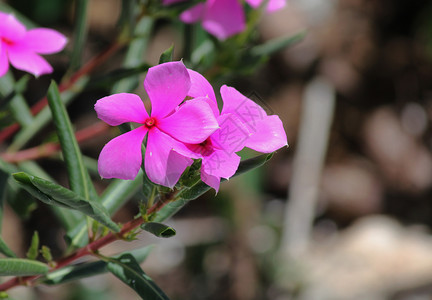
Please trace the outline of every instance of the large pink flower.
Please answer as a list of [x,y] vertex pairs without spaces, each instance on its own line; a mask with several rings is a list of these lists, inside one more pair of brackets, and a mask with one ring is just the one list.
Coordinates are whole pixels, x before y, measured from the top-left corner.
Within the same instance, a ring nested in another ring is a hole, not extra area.
[[4,75],[9,69],[9,62],[16,68],[33,74],[37,76],[44,74],[51,73],[53,70],[50,64],[38,54],[52,54],[60,51],[65,47],[67,40],[65,36],[55,30],[44,28],[38,28],[26,30],[25,26],[16,19],[14,15],[0,12],[0,77]]
[[191,81],[191,87],[188,93],[189,97],[204,97],[209,104],[219,124],[220,128],[216,131],[205,141],[199,144],[194,144],[178,145],[174,150],[182,155],[202,160],[201,175],[201,180],[218,191],[221,178],[228,179],[235,174],[240,162],[240,158],[236,153],[244,148],[245,146],[264,153],[269,153],[287,145],[287,138],[281,121],[278,116],[274,115],[269,116],[258,104],[244,96],[233,88],[224,85],[221,89],[221,93],[224,104],[221,114],[219,112],[215,95],[212,87],[208,81],[200,74],[192,70],[188,70]]
[[[207,1],[196,5],[183,12],[180,16],[181,20],[186,23],[190,23],[201,22],[204,29],[221,40],[223,40],[244,30],[246,25],[245,18],[245,14],[240,0],[208,0]],[[267,11],[272,12],[280,9],[285,6],[286,0],[269,0],[267,6]],[[245,0],[254,8],[258,8],[264,0]],[[162,0],[163,5],[168,5],[187,0]]]
[[182,143],[198,144],[203,142],[219,127],[210,107],[204,99],[196,99],[192,101],[188,101],[179,107],[180,103],[185,99],[190,88],[191,82],[186,68],[182,62],[170,62],[150,68],[144,82],[144,86],[149,96],[152,106],[151,116],[149,116],[142,101],[137,95],[125,93],[108,96],[97,101],[95,108],[99,118],[112,126],[116,126],[126,122],[133,122],[143,124],[140,127],[116,137],[105,145],[100,154],[98,164],[99,173],[104,178],[111,178],[132,179],[136,177],[142,162],[141,145],[148,132],[144,166],[147,176],[155,183],[170,187],[174,186],[187,166],[191,164],[192,160],[173,151],[174,148],[182,147]]

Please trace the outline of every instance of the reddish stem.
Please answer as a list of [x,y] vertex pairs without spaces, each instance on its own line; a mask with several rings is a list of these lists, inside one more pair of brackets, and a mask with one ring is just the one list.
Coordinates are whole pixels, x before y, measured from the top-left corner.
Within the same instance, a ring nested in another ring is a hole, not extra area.
[[[123,44],[118,42],[114,42],[109,48],[92,59],[76,72],[67,80],[59,85],[59,91],[62,92],[70,88],[74,84],[83,76],[91,72],[98,66],[104,62],[119,49],[121,48]],[[0,133],[0,143],[1,143],[15,133],[20,127],[18,123],[15,123],[3,129]],[[46,96],[33,105],[31,109],[32,116],[38,113],[47,105],[48,101]]]
[[[0,158],[6,162],[13,163],[17,163],[23,161],[32,160],[40,158],[47,157],[59,151],[61,147],[59,143],[51,142],[53,143],[48,143],[35,147],[23,150],[13,153],[6,153],[0,154]],[[108,125],[102,122],[98,122],[76,132],[75,134],[77,142],[83,142],[92,138],[102,133],[109,128]]]
[[[91,255],[103,247],[117,240],[125,238],[126,234],[139,226],[145,222],[144,218],[139,218],[128,222],[129,223],[124,224],[119,233],[115,233],[111,232],[105,236],[99,239],[94,241],[86,246],[78,250],[74,253],[57,261],[54,268],[50,269],[52,271],[68,265],[77,259],[87,255]],[[8,281],[0,285],[0,291],[5,291],[12,288],[20,285],[24,285],[31,286],[33,281],[42,276],[43,275],[34,275],[36,276],[19,277],[15,277]],[[175,193],[171,193],[171,197],[167,197],[164,201],[160,201],[155,204],[147,210],[147,215],[157,212],[169,202],[166,200],[172,199]]]

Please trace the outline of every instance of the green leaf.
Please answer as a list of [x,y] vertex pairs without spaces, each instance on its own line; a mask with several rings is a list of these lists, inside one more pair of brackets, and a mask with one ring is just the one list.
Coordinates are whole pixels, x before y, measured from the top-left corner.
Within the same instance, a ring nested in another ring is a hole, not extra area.
[[125,254],[116,259],[110,259],[108,262],[107,267],[109,271],[129,286],[143,299],[148,300],[168,300],[168,298],[162,291],[153,281],[149,276],[145,274],[134,257],[129,254]]
[[[134,38],[129,45],[123,65],[123,67],[128,68],[134,67],[141,64],[144,56],[148,47],[149,43],[152,33],[154,22],[154,18],[149,16],[143,16],[137,23],[134,29]],[[139,83],[138,77],[130,78],[121,80],[115,84],[111,90],[112,93],[128,92],[131,91],[137,87]]]
[[0,78],[0,95],[7,96],[8,94],[15,93],[13,97],[10,102],[10,108],[13,115],[15,119],[19,122],[21,126],[29,126],[33,121],[33,117],[27,104],[23,97],[18,91],[23,88],[22,85],[26,86],[26,81],[28,80],[28,76],[19,81],[19,84],[15,82],[14,78],[10,72],[1,77]]
[[[51,113],[49,107],[46,107],[34,117],[34,121],[31,126],[26,127],[19,131],[16,135],[11,145],[9,146],[8,151],[14,152],[20,149],[41,130],[44,126],[50,122],[52,118]],[[89,76],[83,76],[76,82],[67,90],[61,93],[61,99],[66,106],[69,103],[82,91],[89,81]]]
[[98,196],[83,162],[83,158],[74,134],[70,120],[64,105],[61,100],[57,85],[53,80],[48,90],[48,94],[47,96],[49,105],[53,116],[53,120],[56,127],[64,158],[67,168],[71,190],[86,199],[90,201],[98,199]]
[[44,245],[41,248],[40,252],[45,260],[48,262],[52,262],[53,260],[50,248]]
[[39,236],[37,231],[34,231],[34,233],[32,239],[31,244],[28,250],[27,254],[27,258],[31,260],[35,260],[37,257],[39,253]]
[[264,56],[269,56],[287,47],[297,43],[301,41],[306,35],[306,31],[303,31],[293,36],[275,38],[263,44],[254,47],[250,50],[252,55],[257,57]]
[[[107,272],[107,262],[103,261],[97,261],[95,262],[85,263],[77,265],[71,265],[51,272],[39,280],[43,283],[51,285],[64,283],[72,281],[101,274]],[[143,262],[148,256],[153,248],[153,245],[148,246],[123,253],[122,255],[128,253],[134,257],[139,263]],[[120,257],[120,255],[116,257]]]
[[49,269],[47,265],[43,263],[36,261],[27,259],[9,258],[2,258],[0,261],[0,276],[28,276],[35,275],[44,274],[48,273]]
[[76,0],[75,3],[75,16],[76,16],[74,24],[75,24],[74,33],[74,40],[72,53],[70,61],[70,69],[75,70],[79,68],[81,64],[82,54],[83,52],[88,30],[87,25],[88,24],[87,19],[88,6],[89,2],[88,0]]
[[3,205],[6,195],[6,187],[9,177],[9,173],[5,172],[4,170],[0,169],[0,231],[2,227],[3,209]]
[[7,245],[1,236],[0,237],[0,253],[1,253],[8,257],[16,257],[16,255]]
[[[193,200],[197,198],[206,192],[211,188],[204,183],[205,182],[199,181],[196,184],[189,188],[186,188],[180,192],[177,196],[177,200],[167,204],[159,211],[153,220],[157,222],[161,222],[167,219],[179,211],[188,201]],[[263,154],[252,158],[241,161],[236,173],[233,177],[237,176],[262,165],[268,161],[272,156],[274,154]]]
[[[106,208],[110,215],[114,213],[125,203],[136,194],[139,190],[143,176],[143,172],[141,170],[137,176],[134,180],[126,180],[116,179],[112,181],[101,196],[99,202]],[[88,237],[86,224],[86,220],[83,219],[75,224],[75,225],[72,229],[68,231],[65,238],[69,245],[76,247],[82,247],[86,245],[88,241]]]
[[159,60],[159,64],[160,64],[173,61],[173,57],[174,45],[173,43],[171,46],[162,53]]
[[15,180],[19,182],[22,186],[25,189],[32,195],[46,204],[59,206],[77,210],[98,221],[117,233],[121,229],[110,218],[106,208],[99,203],[94,201],[91,202],[83,198],[72,191],[54,183],[35,176],[32,176],[23,172],[21,172],[12,174]]
[[142,224],[141,224],[140,228],[151,233],[158,237],[167,238],[174,236],[176,233],[175,229],[171,227],[161,223],[155,222],[150,222]]

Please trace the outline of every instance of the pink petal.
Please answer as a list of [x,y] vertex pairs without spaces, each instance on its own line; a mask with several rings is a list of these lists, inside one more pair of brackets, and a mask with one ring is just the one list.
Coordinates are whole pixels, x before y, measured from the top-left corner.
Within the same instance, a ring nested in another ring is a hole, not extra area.
[[145,171],[150,180],[155,183],[172,188],[177,182],[187,166],[191,165],[193,161],[171,150],[180,142],[175,140],[159,130],[154,126],[149,132],[145,157]]
[[117,178],[130,180],[135,178],[138,173],[141,166],[142,158],[141,146],[144,138],[148,130],[145,126],[142,126],[133,130],[123,134],[113,139],[104,146],[99,156],[98,165],[99,174],[104,178]]
[[62,34],[57,31],[51,29],[43,28],[35,28],[37,29],[32,29],[27,32],[25,38],[20,43],[21,46],[26,48],[37,53],[44,54],[50,54],[58,52],[62,50],[65,46],[67,42],[67,38]]
[[239,119],[239,118],[232,114],[224,114],[217,118],[220,128],[211,135],[212,142],[215,147],[224,151],[229,154],[232,153],[237,152],[243,149],[250,135],[250,134],[247,128]]
[[234,88],[225,85],[221,87],[220,91],[224,103],[222,111],[222,115],[228,113],[234,114],[247,126],[248,130],[252,133],[257,131],[257,124],[267,116],[266,112],[257,104],[253,101],[243,95]]
[[267,7],[267,11],[269,12],[273,12],[282,9],[286,4],[286,0],[270,0],[268,3]]
[[280,148],[288,145],[287,140],[286,134],[284,130],[282,122],[279,117],[275,115],[270,115],[272,116],[267,116],[264,120],[260,121],[256,131],[252,134],[246,142],[246,147],[253,149],[260,152],[266,153],[270,153],[275,151]]
[[229,154],[223,151],[215,151],[212,155],[203,158],[202,169],[208,174],[215,176],[222,177],[227,179],[233,176],[237,170],[241,159],[237,154],[233,153]]
[[17,69],[25,71],[34,75],[37,77],[44,74],[52,73],[53,69],[49,63],[45,59],[38,55],[25,49],[18,47],[8,47],[8,56],[11,64]]
[[182,13],[181,12],[180,17],[179,17],[182,22],[190,24],[190,23],[194,23],[199,21],[203,18],[205,10],[205,3],[200,3],[186,10]]
[[[282,8],[286,5],[286,0],[269,0],[267,6],[267,11],[269,12],[273,12],[278,10]],[[263,1],[264,0],[246,0],[247,3],[255,9],[259,7]]]
[[207,9],[203,18],[202,24],[203,28],[213,35],[217,37],[218,39],[223,40],[235,34],[242,32],[245,28],[245,15],[242,6],[240,2],[236,0],[208,0]]
[[203,171],[201,171],[201,179],[204,183],[213,188],[218,192],[220,185],[220,177],[214,176],[207,174]]
[[99,119],[103,121],[112,126],[116,126],[126,122],[144,123],[147,118],[149,117],[146,111],[143,103],[139,96],[129,93],[119,93],[99,99],[95,105],[95,109],[97,113]]
[[215,116],[219,116],[219,111],[215,94],[213,88],[209,82],[199,73],[193,70],[187,69],[191,80],[191,86],[189,91],[188,96],[195,98],[202,97],[206,97],[211,100],[206,102],[209,104],[213,111]]
[[184,143],[199,144],[208,138],[219,126],[209,105],[204,101],[200,100],[201,98],[187,101],[183,104],[180,107],[175,113],[163,119],[158,120],[157,127],[162,131],[176,139]]
[[5,38],[12,42],[18,41],[25,37],[26,32],[26,29],[24,25],[20,22],[18,21],[14,15],[0,12],[0,41],[2,39],[1,38]]
[[144,82],[144,86],[149,96],[152,106],[151,116],[162,118],[172,112],[185,98],[190,88],[190,79],[186,68],[182,62],[178,61],[179,62],[170,62],[158,65],[150,68]]
[[6,74],[9,68],[9,64],[6,51],[7,51],[6,48],[3,43],[0,42],[0,77],[1,77]]
[[188,96],[195,98],[200,97],[208,97],[214,101],[215,103],[216,101],[216,97],[213,88],[209,82],[199,73],[193,70],[189,69],[186,70],[188,71],[190,78],[191,82],[191,86],[189,92],[188,91]]

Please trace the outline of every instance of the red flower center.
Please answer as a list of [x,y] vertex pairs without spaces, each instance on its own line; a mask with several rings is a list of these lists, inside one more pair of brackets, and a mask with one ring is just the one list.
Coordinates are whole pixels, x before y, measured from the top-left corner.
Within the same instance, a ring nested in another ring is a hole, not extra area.
[[7,38],[3,37],[1,37],[0,40],[10,46],[14,44],[14,41],[11,40]]
[[156,125],[156,119],[155,119],[151,117],[147,119],[144,124],[147,128],[151,128]]

